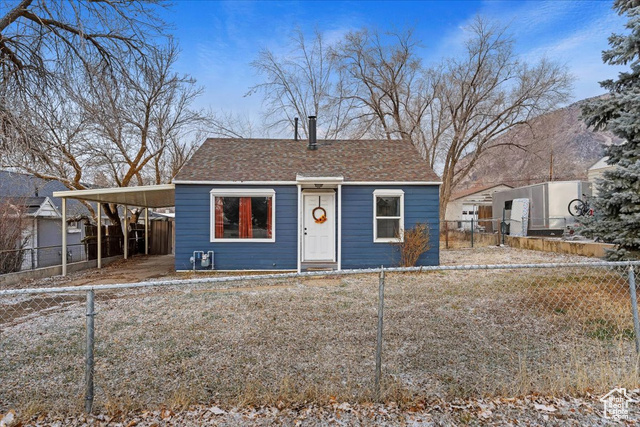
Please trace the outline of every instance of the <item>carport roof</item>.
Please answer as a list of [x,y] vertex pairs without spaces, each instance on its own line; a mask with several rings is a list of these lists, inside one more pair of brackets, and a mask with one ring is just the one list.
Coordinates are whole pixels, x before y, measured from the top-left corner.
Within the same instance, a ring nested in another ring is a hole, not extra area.
[[158,208],[175,206],[175,188],[174,184],[159,185],[130,187],[106,188],[81,190],[63,191],[58,191],[53,193],[53,197],[67,198],[104,203],[112,203],[140,207]]

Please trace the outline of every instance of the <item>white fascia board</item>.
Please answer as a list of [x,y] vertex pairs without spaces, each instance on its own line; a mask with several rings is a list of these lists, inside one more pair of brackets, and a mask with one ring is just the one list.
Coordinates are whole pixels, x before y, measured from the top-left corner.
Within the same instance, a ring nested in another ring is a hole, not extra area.
[[344,176],[306,176],[298,174],[296,177],[296,182],[302,184],[306,183],[321,184],[340,184],[344,182]]
[[155,191],[171,190],[175,188],[174,184],[161,184],[163,185],[141,186],[121,187],[77,190],[69,190],[53,192],[53,197],[65,198],[67,197],[76,198],[80,198],[83,196],[87,196],[107,194],[129,193]]
[[404,195],[404,191],[400,189],[378,189],[374,190],[373,194],[377,196],[383,195],[384,196],[402,196]]
[[343,185],[356,185],[365,186],[369,185],[373,186],[378,185],[409,185],[413,186],[418,185],[442,185],[442,181],[352,181],[338,181],[336,177],[302,177],[302,181],[203,181],[183,180],[177,181],[173,181],[173,184],[190,184],[213,185],[296,185],[300,183],[339,183]]
[[178,181],[174,181],[173,184],[191,184],[214,185],[297,185],[296,181],[205,181],[182,180]]
[[443,182],[435,181],[355,181],[353,182],[344,182],[343,185],[379,186],[380,185],[404,185],[402,186],[408,185],[412,186],[419,185],[441,185]]
[[[45,197],[45,199],[38,209],[37,211],[30,215],[30,216],[34,217],[55,218],[61,218],[61,214],[60,212],[55,206],[49,198],[50,197]],[[48,205],[53,212],[53,215],[43,215],[43,206]]]
[[254,189],[238,188],[224,188],[226,189],[218,188],[210,190],[210,194],[214,196],[246,196],[244,197],[253,196],[257,197],[266,196],[275,196],[275,189],[266,189],[258,188]]

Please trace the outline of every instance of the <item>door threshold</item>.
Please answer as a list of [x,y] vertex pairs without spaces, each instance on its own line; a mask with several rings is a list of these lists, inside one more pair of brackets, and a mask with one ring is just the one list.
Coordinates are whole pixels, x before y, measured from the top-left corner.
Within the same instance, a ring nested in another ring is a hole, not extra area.
[[301,262],[301,271],[332,271],[337,270],[337,262],[327,261],[314,261],[310,262]]

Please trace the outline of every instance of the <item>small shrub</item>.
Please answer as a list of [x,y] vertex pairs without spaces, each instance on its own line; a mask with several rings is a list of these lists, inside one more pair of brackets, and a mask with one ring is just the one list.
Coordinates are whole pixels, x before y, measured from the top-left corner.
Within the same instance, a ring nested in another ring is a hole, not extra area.
[[404,237],[403,241],[394,244],[400,253],[400,266],[405,267],[415,266],[420,256],[425,253],[430,249],[430,231],[427,223],[416,223],[414,227],[404,231]]
[[24,253],[23,249],[27,242],[27,237],[23,236],[27,225],[26,218],[26,213],[23,201],[7,198],[0,198],[0,274],[15,272],[20,270],[22,264]]

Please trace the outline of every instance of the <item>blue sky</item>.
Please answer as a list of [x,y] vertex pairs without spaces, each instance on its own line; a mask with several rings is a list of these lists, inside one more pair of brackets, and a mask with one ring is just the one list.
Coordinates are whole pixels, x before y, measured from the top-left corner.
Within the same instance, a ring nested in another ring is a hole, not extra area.
[[197,103],[199,107],[210,107],[216,112],[229,111],[257,119],[260,115],[261,98],[260,94],[244,97],[249,88],[261,80],[250,65],[261,48],[267,47],[277,52],[286,52],[291,31],[298,26],[310,35],[317,28],[330,40],[337,39],[349,31],[367,27],[381,30],[413,28],[418,39],[422,41],[422,55],[427,65],[461,50],[464,39],[464,26],[478,14],[507,25],[516,42],[516,50],[523,59],[533,61],[544,56],[565,64],[576,78],[573,101],[603,93],[597,82],[616,75],[616,68],[602,64],[601,51],[607,48],[607,37],[613,32],[623,32],[625,20],[611,9],[613,1],[338,1],[197,1],[177,0],[164,17],[173,26],[172,31],[182,50],[177,70],[192,75],[206,90]]

